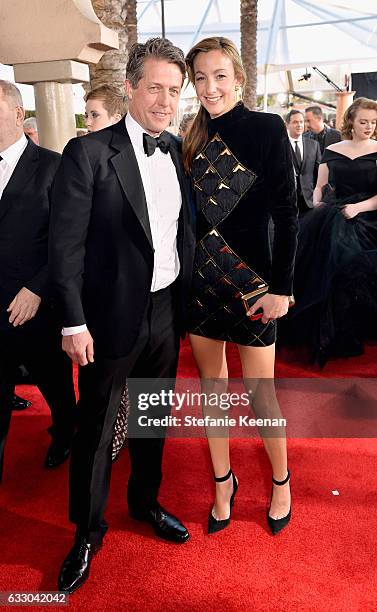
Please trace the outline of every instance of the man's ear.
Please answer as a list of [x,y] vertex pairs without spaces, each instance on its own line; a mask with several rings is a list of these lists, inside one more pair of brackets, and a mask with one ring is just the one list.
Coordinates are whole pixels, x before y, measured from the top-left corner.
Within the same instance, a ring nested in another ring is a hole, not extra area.
[[24,110],[21,106],[17,106],[16,109],[16,123],[18,127],[23,126],[23,123],[25,119],[25,114]]
[[132,95],[133,89],[131,84],[129,80],[127,78],[124,82],[125,89],[127,97],[130,101],[132,99]]

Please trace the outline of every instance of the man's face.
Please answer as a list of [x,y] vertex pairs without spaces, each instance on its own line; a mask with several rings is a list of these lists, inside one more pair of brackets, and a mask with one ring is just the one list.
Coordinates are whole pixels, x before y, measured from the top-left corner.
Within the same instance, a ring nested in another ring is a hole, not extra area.
[[313,132],[315,133],[319,133],[324,129],[324,125],[323,120],[321,116],[317,116],[312,113],[312,111],[307,111],[305,115],[305,121],[308,129]]
[[24,127],[24,134],[30,138],[34,143],[38,145],[39,143],[38,132],[34,129],[29,127]]
[[296,139],[300,137],[304,131],[304,119],[302,113],[296,113],[291,115],[289,123],[287,125],[288,132],[291,138]]
[[160,60],[153,58],[148,58],[144,64],[144,72],[143,76],[139,81],[136,88],[133,88],[131,84],[127,79],[125,83],[126,90],[129,101],[129,110],[132,116],[146,131],[155,136],[159,134],[167,128],[176,113],[183,81],[183,77],[180,68],[175,64],[164,60]]
[[22,129],[24,118],[24,112],[22,108],[18,106],[16,106],[11,98],[5,97],[1,89],[0,90],[0,151],[6,149],[19,139],[22,134]]

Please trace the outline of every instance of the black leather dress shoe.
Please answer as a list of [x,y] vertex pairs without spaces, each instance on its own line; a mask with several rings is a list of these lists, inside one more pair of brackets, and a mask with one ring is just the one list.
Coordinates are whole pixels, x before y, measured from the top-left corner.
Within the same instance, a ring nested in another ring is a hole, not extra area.
[[45,468],[54,468],[58,466],[64,462],[68,457],[70,453],[71,448],[70,444],[58,442],[53,440],[50,445],[47,452],[45,460]]
[[185,526],[174,516],[159,505],[157,507],[141,513],[130,511],[131,518],[141,521],[148,522],[153,528],[157,536],[165,540],[177,543],[186,543],[189,539],[189,533]]
[[11,406],[12,410],[19,411],[23,410],[31,406],[32,404],[33,403],[19,396],[14,394],[11,401]]
[[72,593],[80,587],[86,581],[89,576],[90,566],[92,558],[101,547],[103,543],[95,544],[91,544],[85,537],[77,537],[74,545],[64,561],[58,579],[58,590],[67,593]]

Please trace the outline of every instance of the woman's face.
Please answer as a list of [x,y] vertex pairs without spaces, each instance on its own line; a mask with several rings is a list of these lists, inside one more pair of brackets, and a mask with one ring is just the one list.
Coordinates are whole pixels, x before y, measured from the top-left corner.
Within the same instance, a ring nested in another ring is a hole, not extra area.
[[104,108],[103,101],[98,99],[91,99],[86,102],[85,112],[85,116],[84,120],[88,132],[94,132],[110,126],[120,120],[121,116],[117,114],[113,116],[109,115],[108,111]]
[[213,51],[199,53],[195,58],[194,63],[194,82],[197,95],[201,103],[213,119],[229,111],[234,105],[236,101],[236,87],[240,85],[240,78],[236,77],[233,64],[231,60],[226,54],[219,50],[211,50]]
[[364,109],[360,108],[356,113],[355,118],[353,124],[353,136],[361,140],[365,140],[371,138],[376,128],[377,120],[377,111],[370,109]]

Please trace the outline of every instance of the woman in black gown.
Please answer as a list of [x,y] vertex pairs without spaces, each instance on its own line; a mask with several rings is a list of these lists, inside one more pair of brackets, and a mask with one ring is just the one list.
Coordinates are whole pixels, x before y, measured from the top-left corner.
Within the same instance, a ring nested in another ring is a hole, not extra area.
[[[377,145],[376,138],[377,102],[364,98],[355,100],[345,113],[342,133],[344,140],[329,146],[324,153],[313,198],[315,208],[304,217],[300,229],[296,262],[294,290],[296,305],[282,325],[284,341],[308,347],[312,360],[323,366],[329,357],[359,355],[363,350],[363,340],[377,334]],[[323,189],[326,185],[326,203],[321,203]]]
[[[253,409],[259,417],[280,415],[273,383],[276,330],[276,319],[286,314],[291,293],[297,229],[297,213],[292,162],[287,134],[281,118],[275,115],[249,111],[236,97],[245,84],[245,75],[238,51],[231,41],[222,37],[206,38],[193,47],[186,58],[189,76],[202,106],[184,143],[184,161],[193,178],[197,210],[197,242],[190,309],[190,339],[204,391],[222,393],[227,387],[226,341],[238,344],[246,390],[251,389]],[[221,530],[229,524],[231,510],[238,482],[230,468],[228,431],[208,436],[216,484],[216,499],[209,517],[208,533]],[[272,465],[273,485],[268,522],[274,534],[280,531],[290,520],[290,494],[285,433],[283,429],[276,438],[266,434],[263,441]],[[241,296],[255,290],[262,292],[247,314]],[[271,260],[268,225],[271,216],[276,227]],[[261,308],[263,317],[252,321],[251,316]],[[208,414],[220,414],[215,410],[203,405]]]

